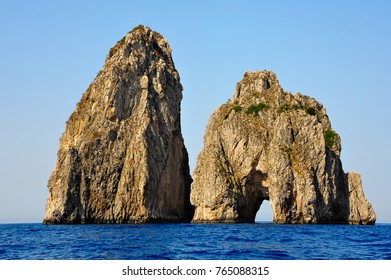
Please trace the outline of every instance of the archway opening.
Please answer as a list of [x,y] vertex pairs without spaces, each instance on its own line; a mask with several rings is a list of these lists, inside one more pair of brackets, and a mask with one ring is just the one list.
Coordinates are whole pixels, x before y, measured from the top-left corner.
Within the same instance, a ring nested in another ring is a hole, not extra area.
[[245,204],[242,210],[242,216],[244,221],[249,222],[264,222],[269,223],[273,221],[273,216],[269,200],[269,185],[267,182],[268,175],[260,171],[255,169],[251,170],[247,177],[246,186],[246,199]]
[[272,223],[273,221],[273,213],[269,200],[264,199],[259,209],[256,214],[255,221],[257,223]]

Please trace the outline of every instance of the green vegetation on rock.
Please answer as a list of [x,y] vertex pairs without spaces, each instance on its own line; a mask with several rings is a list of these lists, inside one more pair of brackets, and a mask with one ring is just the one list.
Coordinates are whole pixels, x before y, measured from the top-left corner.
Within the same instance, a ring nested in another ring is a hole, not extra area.
[[236,113],[240,112],[241,110],[242,112],[242,107],[239,105],[235,105],[229,109],[228,113],[224,116],[224,120],[228,119],[229,115],[230,114],[232,110]]
[[326,145],[330,150],[334,145],[335,141],[335,136],[336,138],[337,133],[331,129],[326,129],[328,130],[324,131],[324,137]]
[[239,105],[234,105],[236,106],[233,106],[231,110],[234,110],[235,112],[236,113],[241,111],[242,109],[243,108]]
[[290,105],[290,104],[285,103],[279,107],[278,112],[278,113],[282,113],[287,111],[290,110],[297,110],[301,109],[305,110],[306,113],[312,116],[315,116],[317,113],[315,108],[311,107],[310,106],[305,108],[297,104]]
[[312,107],[307,107],[305,110],[306,114],[307,112],[308,114],[314,116],[312,115],[316,115],[316,110]]
[[278,111],[278,113],[282,113],[290,109],[290,108],[289,104],[284,103],[286,104],[281,105]]
[[249,106],[245,112],[247,114],[251,114],[255,116],[259,116],[259,112],[268,107],[267,106],[267,105],[263,103],[259,103],[257,104],[253,104]]

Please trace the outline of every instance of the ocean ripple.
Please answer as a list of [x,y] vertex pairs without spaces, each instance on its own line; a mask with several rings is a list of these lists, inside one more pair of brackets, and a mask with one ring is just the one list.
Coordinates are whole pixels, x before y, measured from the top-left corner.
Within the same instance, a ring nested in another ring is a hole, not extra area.
[[0,229],[0,259],[137,259],[279,259],[285,260],[299,259],[391,259],[391,224],[381,224],[373,226],[327,225],[286,225],[264,224],[157,224],[135,225],[63,225],[49,226],[38,224],[1,224]]

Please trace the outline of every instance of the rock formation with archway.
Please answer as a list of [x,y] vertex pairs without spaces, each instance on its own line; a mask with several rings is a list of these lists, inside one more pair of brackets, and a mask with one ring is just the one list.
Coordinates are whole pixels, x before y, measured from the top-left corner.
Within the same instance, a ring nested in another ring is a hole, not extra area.
[[340,159],[341,143],[340,137],[332,128],[324,107],[314,99],[299,93],[294,95],[283,90],[279,84],[275,74],[269,71],[245,72],[243,79],[237,85],[233,97],[214,112],[209,120],[204,137],[204,146],[198,157],[191,188],[191,202],[195,207],[193,222],[254,222],[257,211],[264,200],[270,200],[274,223],[336,223],[369,224],[375,223],[376,217],[371,205],[366,199],[363,192],[360,175],[356,173],[344,173]]

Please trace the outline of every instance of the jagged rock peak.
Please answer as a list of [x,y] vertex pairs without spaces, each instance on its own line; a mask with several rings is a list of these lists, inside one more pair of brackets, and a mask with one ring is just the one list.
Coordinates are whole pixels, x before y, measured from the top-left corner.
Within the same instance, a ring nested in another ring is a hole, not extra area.
[[237,85],[234,93],[233,100],[238,101],[253,97],[254,95],[259,94],[263,92],[268,90],[272,90],[276,93],[281,93],[282,89],[276,76],[273,72],[265,70],[263,71],[259,71],[253,72],[249,71],[245,72],[245,73],[242,79]]
[[324,107],[314,99],[299,93],[293,94],[284,91],[279,84],[275,74],[267,70],[245,73],[242,80],[237,84],[233,97],[214,112],[209,120],[204,137],[204,146],[197,159],[191,190],[191,202],[195,207],[194,222],[254,222],[255,216],[263,201],[269,199],[273,212],[273,221],[277,223],[338,223],[371,224],[375,223],[376,217],[371,205],[365,198],[362,188],[360,175],[356,173],[344,173],[340,159],[341,139],[332,128]]
[[[174,68],[174,64],[171,56],[172,50],[167,41],[160,33],[154,31],[148,27],[139,24],[128,33],[111,48],[106,58],[106,63],[110,60],[115,63],[122,65],[130,64],[131,59],[139,63],[139,66],[146,66],[150,57],[144,57],[143,54],[150,53],[155,58],[161,58],[165,63],[169,64],[169,68]],[[128,66],[134,65],[132,64]]]
[[189,221],[193,214],[189,199],[191,178],[189,173],[188,156],[183,141],[180,124],[180,105],[182,98],[182,86],[171,56],[171,48],[163,36],[147,27],[140,25],[127,34],[110,49],[102,69],[84,94],[66,124],[66,128],[60,140],[56,164],[48,182],[49,196],[47,200],[44,223],[133,223],[157,221]]

